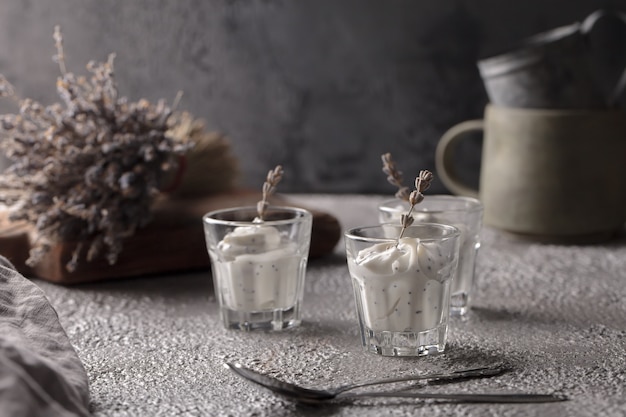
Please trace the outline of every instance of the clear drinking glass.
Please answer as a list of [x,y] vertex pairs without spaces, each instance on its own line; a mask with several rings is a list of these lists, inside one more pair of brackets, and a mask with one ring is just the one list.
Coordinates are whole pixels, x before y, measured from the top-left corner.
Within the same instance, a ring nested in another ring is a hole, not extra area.
[[[480,245],[480,234],[482,226],[483,207],[480,201],[474,198],[446,195],[428,195],[422,202],[415,206],[413,214],[416,223],[425,222],[447,224],[457,227],[461,233],[460,253],[456,277],[452,283],[451,308],[451,315],[464,315],[469,309],[475,276],[475,267],[476,259]],[[401,214],[406,213],[409,207],[408,202],[397,199],[392,199],[379,204],[379,222],[384,223],[399,223]]]
[[212,267],[214,286],[219,305],[221,318],[226,328],[250,331],[255,329],[278,330],[295,327],[301,323],[301,308],[311,235],[312,214],[303,209],[288,207],[269,207],[262,222],[254,220],[257,215],[257,207],[237,207],[209,212],[203,216],[205,237]]
[[409,227],[400,241],[390,236],[399,236],[401,227],[398,223],[349,229],[345,234],[347,262],[352,281],[363,346],[365,350],[385,356],[421,356],[444,351],[446,345],[449,313],[450,288],[456,269],[458,260],[460,232],[453,226],[438,224],[420,224]]

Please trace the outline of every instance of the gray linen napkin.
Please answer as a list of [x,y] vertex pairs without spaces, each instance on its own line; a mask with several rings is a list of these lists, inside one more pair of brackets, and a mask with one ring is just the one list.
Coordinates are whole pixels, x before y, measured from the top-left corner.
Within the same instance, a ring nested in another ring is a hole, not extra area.
[[73,416],[88,416],[89,391],[87,374],[59,321],[57,314],[41,289],[18,273],[6,258],[0,256],[0,417],[38,416],[42,417]]

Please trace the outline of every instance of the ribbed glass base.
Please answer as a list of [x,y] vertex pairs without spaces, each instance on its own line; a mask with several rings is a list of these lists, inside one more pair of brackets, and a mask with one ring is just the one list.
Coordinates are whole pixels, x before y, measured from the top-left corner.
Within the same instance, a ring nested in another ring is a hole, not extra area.
[[365,328],[362,334],[362,340],[364,349],[370,352],[384,356],[424,356],[444,352],[447,338],[447,322],[435,328],[420,332],[406,332],[376,331]]
[[450,306],[450,316],[461,316],[467,313],[469,306],[469,295],[465,292],[460,292],[451,295]]
[[276,331],[296,327],[301,324],[300,311],[300,307],[298,303],[294,307],[287,309],[279,309],[270,311],[252,312],[245,312],[233,310],[226,308],[221,308],[220,312],[221,318],[226,328],[246,331],[263,330],[269,330]]

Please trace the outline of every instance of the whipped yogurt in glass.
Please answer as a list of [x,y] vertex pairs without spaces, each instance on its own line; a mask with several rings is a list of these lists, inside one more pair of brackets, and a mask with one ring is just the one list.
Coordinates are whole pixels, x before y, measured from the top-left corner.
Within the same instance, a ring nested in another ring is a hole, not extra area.
[[255,207],[242,207],[211,212],[204,216],[205,235],[212,266],[215,291],[220,307],[220,314],[226,327],[246,330],[263,329],[279,330],[300,325],[300,307],[303,296],[304,281],[310,241],[312,220],[310,213],[305,210],[287,207],[269,207],[265,221],[254,220]]
[[[414,208],[413,215],[415,223],[422,223],[426,222],[447,224],[458,228],[461,233],[459,258],[457,272],[451,288],[451,314],[456,315],[464,315],[469,309],[474,285],[477,253],[480,247],[480,234],[482,226],[483,205],[477,200],[472,198],[447,195],[431,195]],[[400,221],[400,215],[408,210],[408,203],[397,199],[386,201],[379,205],[379,222],[384,223],[396,223]]]
[[260,224],[249,226],[240,226],[224,236],[217,246],[220,259],[216,262],[217,274],[225,306],[235,311],[263,311],[275,309],[285,309],[294,306],[298,290],[298,281],[292,277],[297,276],[302,258],[298,253],[298,246],[286,236],[282,236],[276,227]]
[[411,226],[406,231],[410,236],[397,240],[389,238],[391,231],[398,235],[400,226],[388,224],[383,226],[374,226],[351,229],[345,235],[348,267],[352,280],[363,345],[369,351],[388,356],[417,356],[444,351],[446,341],[449,312],[450,286],[457,266],[459,234],[458,230],[451,226],[436,224],[423,224]]

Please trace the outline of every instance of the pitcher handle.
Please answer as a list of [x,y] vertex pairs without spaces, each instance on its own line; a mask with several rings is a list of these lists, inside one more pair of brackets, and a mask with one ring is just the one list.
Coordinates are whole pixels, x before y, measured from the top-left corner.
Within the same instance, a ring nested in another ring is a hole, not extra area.
[[[606,16],[614,16],[618,18],[626,25],[626,14],[618,11],[609,11],[600,9],[587,16],[581,24],[580,29],[583,35],[586,36],[592,31],[596,23],[602,18]],[[615,108],[626,87],[626,66],[622,71],[622,72],[616,85],[611,92],[609,96],[608,103],[609,108]]]
[[454,126],[444,133],[437,145],[435,159],[437,174],[444,185],[454,194],[469,197],[478,198],[478,190],[470,186],[461,179],[456,170],[454,163],[457,145],[462,138],[466,137],[466,133],[473,131],[484,131],[484,120],[469,120],[461,123]]

